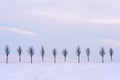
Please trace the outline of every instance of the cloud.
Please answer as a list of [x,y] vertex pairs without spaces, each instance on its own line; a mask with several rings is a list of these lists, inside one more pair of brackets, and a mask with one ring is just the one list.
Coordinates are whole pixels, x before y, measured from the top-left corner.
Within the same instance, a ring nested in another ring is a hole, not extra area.
[[95,19],[91,20],[91,22],[101,24],[116,24],[117,25],[118,24],[119,26],[120,22],[120,19]]
[[[97,11],[96,12],[96,7],[97,7],[99,10],[99,6],[98,6],[94,5],[94,6],[87,5],[87,9],[86,7],[79,6],[79,8],[77,7],[72,8],[72,6],[70,5],[64,9],[64,8],[60,6],[60,7],[56,5],[45,5],[49,7],[47,9],[44,5],[40,5],[36,7],[38,8],[34,8],[32,4],[28,3],[28,1],[25,1],[23,0],[23,3],[25,3],[31,7],[21,7],[20,3],[15,1],[13,1],[14,4],[14,2],[20,4],[18,5],[12,5],[12,2],[9,3],[0,3],[0,9],[2,13],[0,13],[0,20],[4,21],[5,22],[7,21],[8,23],[17,24],[26,24],[26,25],[30,23],[33,24],[39,24],[40,22],[40,21],[53,22],[55,21],[60,22],[60,21],[63,22],[82,23],[81,22],[88,24],[87,23],[103,24],[107,24],[120,25],[120,20],[119,11],[116,11],[112,14],[110,14],[111,9],[112,10],[110,6],[105,12],[104,8],[106,9],[106,7],[101,7],[104,9],[102,9]],[[42,2],[45,3],[43,4],[48,3],[46,2],[50,0],[45,1],[43,0],[39,2],[39,0],[35,0],[34,3],[38,3]],[[95,2],[99,3],[99,2],[103,3],[104,0],[101,1],[101,0],[98,1],[92,0],[92,3],[96,3]],[[77,0],[72,2],[76,3],[73,5],[77,5],[77,2],[75,2],[80,0]],[[59,2],[54,0],[51,1],[55,2]],[[83,1],[84,4],[87,2]],[[64,1],[64,0],[61,1],[65,2]],[[32,2],[34,1],[29,1]],[[118,10],[120,9],[115,9]],[[105,15],[102,14],[104,13]],[[69,2],[68,0],[67,2]],[[65,5],[64,3],[63,5]],[[26,6],[25,4],[24,6]],[[78,10],[79,9],[81,10]]]
[[68,11],[64,12],[66,11],[62,11],[58,12],[60,11],[50,10],[26,10],[27,15],[32,15],[33,17],[38,16],[37,18],[44,17],[45,18],[46,17],[52,20],[62,21],[65,22],[69,22],[80,23],[81,22],[88,23],[103,24],[107,24],[120,25],[120,18],[118,17],[119,18],[111,17],[103,17],[105,16],[93,18],[88,17],[84,17],[86,16],[81,13],[80,15],[79,12],[74,12],[74,13],[71,11],[66,12]]
[[0,27],[0,30],[8,31],[21,34],[32,36],[37,36],[39,34],[32,32],[28,31],[17,28],[13,27]]
[[108,45],[120,47],[120,41],[116,40],[106,39],[102,39],[103,44]]
[[68,12],[64,12],[50,11],[46,11],[34,10],[31,10],[27,11],[27,13],[33,16],[42,16],[55,20],[62,21],[64,21],[67,22],[65,21],[72,22],[80,20],[80,16],[76,14]]

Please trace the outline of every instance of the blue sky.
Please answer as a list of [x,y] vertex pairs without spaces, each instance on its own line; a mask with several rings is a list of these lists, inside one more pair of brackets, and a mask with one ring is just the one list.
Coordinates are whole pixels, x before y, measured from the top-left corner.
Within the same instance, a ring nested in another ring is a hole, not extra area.
[[[4,49],[5,45],[9,45],[12,51],[11,54],[15,56],[16,50],[16,49],[19,45],[23,47],[24,49],[24,53],[27,54],[27,50],[29,46],[33,46],[36,50],[36,55],[39,54],[40,46],[44,46],[46,50],[46,54],[50,57],[52,53],[51,52],[53,48],[57,48],[60,56],[62,50],[66,48],[68,49],[70,59],[77,57],[74,55],[77,46],[80,44],[83,55],[82,54],[84,62],[85,60],[85,49],[88,47],[92,48],[91,49],[91,56],[94,62],[94,60],[98,60],[99,62],[99,49],[103,46],[105,47],[107,55],[108,55],[108,50],[111,46],[114,49],[115,53],[114,57],[116,62],[120,61],[119,57],[117,56],[120,56],[120,49],[119,51],[120,44],[120,40],[119,36],[120,32],[120,4],[119,6],[120,1],[118,0],[0,0],[0,37],[1,35],[0,45],[1,53],[4,54]],[[109,56],[106,56],[106,60],[109,60]]]

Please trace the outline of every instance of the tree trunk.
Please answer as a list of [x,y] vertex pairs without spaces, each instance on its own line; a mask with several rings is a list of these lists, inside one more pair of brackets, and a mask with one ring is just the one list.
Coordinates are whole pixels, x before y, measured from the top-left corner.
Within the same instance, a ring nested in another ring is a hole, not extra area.
[[31,57],[31,64],[32,62],[32,55]]
[[44,62],[44,57],[42,57],[42,62]]
[[6,56],[6,63],[8,63],[8,56]]
[[88,63],[89,61],[89,55],[88,57]]
[[56,56],[54,56],[54,63],[56,63]]
[[102,63],[104,63],[104,57],[102,57]]
[[111,55],[111,62],[113,62],[113,59]]
[[78,56],[78,63],[80,63],[80,56]]
[[64,61],[66,62],[66,57],[64,57]]
[[21,62],[21,56],[19,54],[19,62]]

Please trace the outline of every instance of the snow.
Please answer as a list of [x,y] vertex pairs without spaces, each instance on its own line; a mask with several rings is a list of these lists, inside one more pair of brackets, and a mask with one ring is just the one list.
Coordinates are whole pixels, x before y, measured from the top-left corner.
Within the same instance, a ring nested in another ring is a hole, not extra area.
[[32,63],[34,64],[26,63],[10,63],[6,64],[4,63],[0,63],[0,80],[120,80],[120,64],[118,63],[107,63],[103,64],[99,63],[79,63],[81,64],[75,63],[55,63],[57,64],[51,63]]

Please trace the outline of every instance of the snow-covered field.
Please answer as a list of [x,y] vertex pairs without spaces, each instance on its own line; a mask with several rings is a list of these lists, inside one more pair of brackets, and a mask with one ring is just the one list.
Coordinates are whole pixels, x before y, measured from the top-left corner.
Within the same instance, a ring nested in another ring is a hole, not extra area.
[[107,63],[103,64],[97,63],[79,63],[81,64],[73,63],[55,63],[57,64],[49,63],[32,63],[34,64],[26,63],[7,63],[9,64],[0,63],[0,80],[120,80],[120,64],[118,63]]

